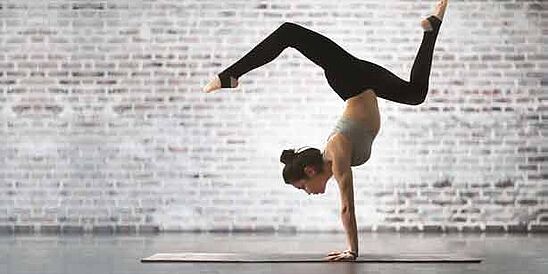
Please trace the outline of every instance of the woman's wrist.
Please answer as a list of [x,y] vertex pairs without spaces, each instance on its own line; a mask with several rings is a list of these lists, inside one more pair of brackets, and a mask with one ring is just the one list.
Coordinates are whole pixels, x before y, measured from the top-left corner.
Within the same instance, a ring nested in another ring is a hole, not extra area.
[[344,253],[348,253],[353,255],[354,257],[358,257],[358,256],[357,252],[356,252],[349,250],[345,250]]

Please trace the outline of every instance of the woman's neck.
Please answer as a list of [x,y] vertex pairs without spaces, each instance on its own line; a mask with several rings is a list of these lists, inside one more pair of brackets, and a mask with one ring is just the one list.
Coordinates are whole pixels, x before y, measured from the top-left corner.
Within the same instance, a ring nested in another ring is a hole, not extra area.
[[328,178],[329,178],[333,175],[332,168],[332,162],[331,160],[326,158],[326,157],[322,152],[323,162],[323,169],[322,169],[327,177]]

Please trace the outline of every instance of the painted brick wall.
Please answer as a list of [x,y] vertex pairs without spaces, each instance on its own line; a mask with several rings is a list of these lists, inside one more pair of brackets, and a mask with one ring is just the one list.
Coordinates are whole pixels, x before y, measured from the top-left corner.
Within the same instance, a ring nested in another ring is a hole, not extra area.
[[[323,77],[323,71],[294,49],[289,47],[274,61],[241,77],[239,89],[203,95],[200,88],[215,74],[238,59],[286,20],[299,23],[326,35],[359,58],[378,63],[407,81],[423,33],[418,21],[429,14],[436,1],[393,1],[365,0],[339,1],[175,0],[44,1],[0,0],[0,231],[9,232],[132,232],[188,230],[213,231],[343,231],[339,216],[339,195],[334,179],[323,196],[309,196],[283,183],[278,159],[282,149],[307,145],[322,148],[344,105]],[[408,106],[379,99],[383,126],[374,144],[370,162],[353,170],[358,227],[363,231],[485,231],[504,232],[547,231],[548,225],[548,105],[547,3],[543,1],[514,0],[464,1],[451,0],[435,49],[429,92],[426,102],[419,106]]]

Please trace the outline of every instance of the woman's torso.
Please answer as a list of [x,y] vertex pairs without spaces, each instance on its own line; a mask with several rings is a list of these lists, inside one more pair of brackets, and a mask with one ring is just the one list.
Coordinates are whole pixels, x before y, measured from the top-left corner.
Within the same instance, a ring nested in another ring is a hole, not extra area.
[[[369,89],[357,95],[348,99],[341,118],[338,120],[332,133],[329,137],[324,153],[327,155],[335,153],[343,153],[335,148],[345,145],[349,146],[345,151],[352,151],[351,155],[341,155],[350,158],[352,166],[360,165],[369,159],[373,140],[380,130],[380,115],[376,96],[373,90]],[[337,145],[332,142],[339,142]]]
[[353,97],[346,100],[346,105],[342,115],[343,116],[353,120],[358,121],[364,125],[367,128],[377,133],[380,129],[380,115],[378,106],[377,97],[373,89],[368,89]]

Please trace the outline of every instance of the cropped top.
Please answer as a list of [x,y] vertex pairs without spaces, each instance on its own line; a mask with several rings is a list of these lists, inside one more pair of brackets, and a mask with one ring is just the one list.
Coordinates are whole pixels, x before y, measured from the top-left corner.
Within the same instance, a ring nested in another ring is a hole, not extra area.
[[328,139],[333,135],[339,132],[349,139],[352,145],[351,166],[358,166],[364,164],[370,157],[371,152],[371,148],[373,141],[376,136],[376,132],[366,127],[361,123],[355,120],[342,116],[337,122],[333,130],[329,136]]

